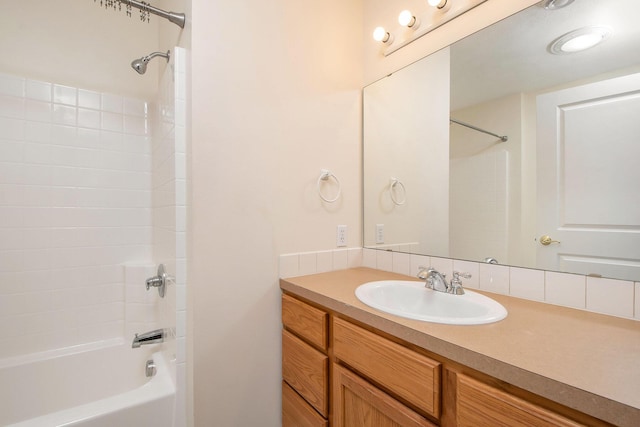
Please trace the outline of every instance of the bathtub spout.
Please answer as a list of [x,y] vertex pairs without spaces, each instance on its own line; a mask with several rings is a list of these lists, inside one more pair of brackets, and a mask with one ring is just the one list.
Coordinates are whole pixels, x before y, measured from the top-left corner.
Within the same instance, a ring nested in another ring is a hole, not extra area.
[[141,334],[135,334],[132,344],[132,348],[138,348],[142,345],[146,345],[150,344],[161,343],[163,342],[166,334],[164,329],[158,329],[152,331]]

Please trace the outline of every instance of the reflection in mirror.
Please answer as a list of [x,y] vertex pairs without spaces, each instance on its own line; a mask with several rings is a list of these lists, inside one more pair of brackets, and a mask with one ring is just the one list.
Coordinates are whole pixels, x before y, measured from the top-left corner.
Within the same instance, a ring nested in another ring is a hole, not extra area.
[[[640,13],[640,3],[635,0],[581,0],[551,11],[537,4],[364,88],[364,247],[478,261],[492,258],[503,264],[640,281],[640,169],[635,165],[640,157],[640,41],[640,28],[634,20]],[[588,27],[598,27],[602,43],[582,51],[572,52],[576,43],[560,49],[552,43],[577,29],[582,36]],[[397,192],[393,179],[402,181],[403,204],[393,203]]]

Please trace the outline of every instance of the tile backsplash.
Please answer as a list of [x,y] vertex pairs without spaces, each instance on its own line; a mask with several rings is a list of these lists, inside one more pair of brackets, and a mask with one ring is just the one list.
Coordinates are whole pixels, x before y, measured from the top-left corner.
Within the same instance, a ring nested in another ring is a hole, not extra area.
[[[363,248],[346,249],[352,255],[347,267],[334,264],[332,270],[362,266],[413,276],[417,273],[419,266],[430,266],[452,278],[452,271],[471,272],[472,278],[462,280],[465,287],[531,300],[625,318],[640,320],[640,282],[634,282],[580,275],[466,261]],[[317,263],[301,260],[317,260],[319,252],[309,252],[302,254],[285,254],[280,256],[280,277],[291,277],[328,271],[317,269]]]

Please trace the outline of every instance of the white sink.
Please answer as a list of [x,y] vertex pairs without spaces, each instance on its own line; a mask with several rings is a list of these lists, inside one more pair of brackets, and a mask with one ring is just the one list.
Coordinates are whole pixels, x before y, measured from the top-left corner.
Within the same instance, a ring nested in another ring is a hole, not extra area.
[[387,280],[366,283],[358,287],[355,293],[358,299],[368,306],[388,313],[407,318],[429,322],[459,325],[473,325],[491,323],[504,319],[507,315],[507,311],[502,305],[490,298],[475,292],[465,289],[465,295],[454,295],[436,291],[426,288],[424,282],[410,281]]

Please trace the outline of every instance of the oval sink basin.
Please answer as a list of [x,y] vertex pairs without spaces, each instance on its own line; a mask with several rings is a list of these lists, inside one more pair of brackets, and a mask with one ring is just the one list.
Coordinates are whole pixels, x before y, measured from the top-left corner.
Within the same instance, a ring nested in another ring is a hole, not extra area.
[[491,323],[504,319],[507,315],[507,311],[502,305],[490,298],[475,292],[465,289],[465,295],[454,295],[436,291],[426,288],[424,282],[410,281],[387,280],[366,283],[358,287],[355,292],[358,299],[369,306],[384,312],[411,319],[444,324],[465,325],[471,325]]

